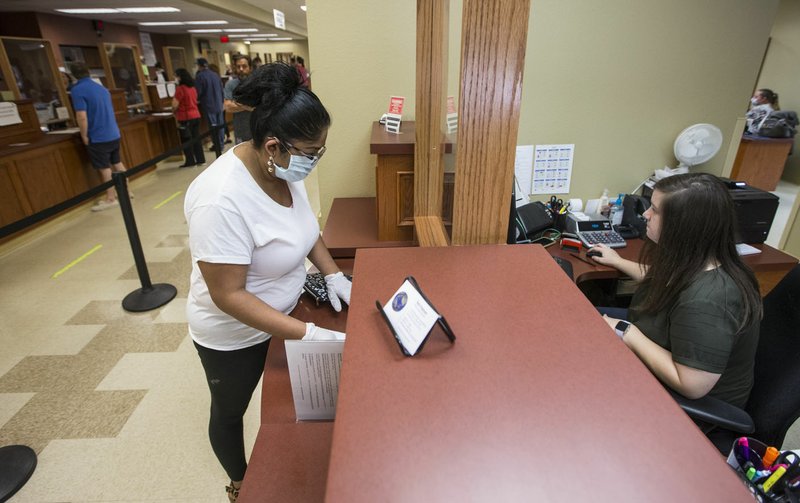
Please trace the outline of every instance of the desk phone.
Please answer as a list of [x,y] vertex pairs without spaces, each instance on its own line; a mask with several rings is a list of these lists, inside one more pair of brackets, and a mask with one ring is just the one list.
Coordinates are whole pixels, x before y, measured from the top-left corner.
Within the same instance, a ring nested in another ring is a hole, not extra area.
[[596,218],[591,218],[587,220],[580,220],[571,214],[567,220],[567,230],[577,235],[585,247],[590,248],[597,244],[603,244],[611,248],[622,248],[626,246],[626,242],[624,238],[614,230],[610,221],[604,217]]

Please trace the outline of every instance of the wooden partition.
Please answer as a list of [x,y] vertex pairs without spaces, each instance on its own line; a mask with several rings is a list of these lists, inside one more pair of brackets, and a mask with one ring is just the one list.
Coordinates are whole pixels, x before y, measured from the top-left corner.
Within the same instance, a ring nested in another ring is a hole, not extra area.
[[461,58],[461,84],[459,106],[459,148],[456,154],[456,170],[452,242],[457,245],[476,244],[497,244],[506,242],[513,179],[527,33],[530,4],[530,0],[464,0]]
[[445,138],[443,131],[445,116],[444,90],[446,86],[447,25],[449,6],[449,0],[418,0],[417,5],[416,89],[416,141],[414,159],[414,218],[416,237],[421,246],[447,246],[449,241],[442,219],[442,195],[444,182],[443,157]]
[[[457,245],[506,243],[513,180],[530,0],[463,0],[458,142],[453,209],[452,244]],[[446,77],[442,74],[446,65],[448,4],[447,0],[417,0],[417,73],[416,144],[414,168],[414,218],[417,238],[421,246],[440,246],[448,244],[442,220],[442,190],[444,177],[442,159],[444,139]]]

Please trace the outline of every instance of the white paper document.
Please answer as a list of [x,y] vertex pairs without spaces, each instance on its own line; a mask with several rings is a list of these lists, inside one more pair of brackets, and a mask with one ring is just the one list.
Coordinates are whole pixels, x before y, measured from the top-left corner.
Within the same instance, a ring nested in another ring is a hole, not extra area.
[[168,97],[167,86],[166,84],[162,84],[160,83],[156,85],[158,96],[161,100]]
[[415,354],[440,316],[408,279],[401,286],[392,297],[390,301],[384,305],[383,310],[400,342],[411,355]]
[[297,420],[333,420],[335,416],[344,341],[315,341],[285,340],[285,347]]
[[0,102],[0,126],[4,126],[16,124],[19,124],[23,122],[18,112],[16,104],[12,102]]
[[744,243],[739,243],[735,245],[738,255],[742,256],[762,253],[759,249]]
[[536,145],[533,164],[532,194],[560,194],[569,193],[574,154],[575,144],[562,144],[558,145]]
[[517,185],[516,190],[518,199],[520,195],[524,196],[525,205],[528,201],[528,197],[531,193],[533,169],[534,145],[516,145],[515,166],[515,176]]
[[173,82],[169,82],[166,84],[167,92],[167,93],[169,97],[173,97],[175,93],[175,85]]

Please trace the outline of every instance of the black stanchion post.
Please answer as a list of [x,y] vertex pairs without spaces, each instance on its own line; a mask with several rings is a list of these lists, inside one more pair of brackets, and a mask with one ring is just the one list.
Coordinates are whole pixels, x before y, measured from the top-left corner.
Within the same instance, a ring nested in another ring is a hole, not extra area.
[[125,225],[142,288],[136,290],[127,295],[122,301],[122,305],[125,310],[133,312],[139,312],[152,310],[166,304],[176,296],[178,290],[172,285],[163,283],[154,285],[151,283],[136,224],[127,188],[127,177],[122,173],[114,172],[112,175]]

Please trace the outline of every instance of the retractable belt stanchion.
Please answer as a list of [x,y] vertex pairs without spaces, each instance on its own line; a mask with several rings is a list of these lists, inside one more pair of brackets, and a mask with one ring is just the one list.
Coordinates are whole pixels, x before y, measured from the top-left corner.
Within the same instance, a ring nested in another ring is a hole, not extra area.
[[114,172],[112,176],[115,185],[120,206],[139,277],[142,287],[128,294],[122,301],[122,305],[125,310],[133,312],[139,312],[151,310],[166,304],[176,296],[177,290],[173,285],[164,283],[152,285],[150,278],[141,245],[127,188],[127,177],[122,173]]

